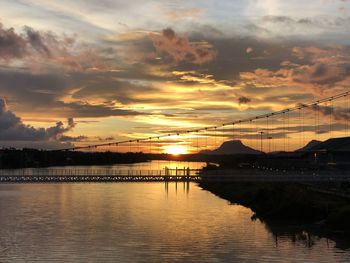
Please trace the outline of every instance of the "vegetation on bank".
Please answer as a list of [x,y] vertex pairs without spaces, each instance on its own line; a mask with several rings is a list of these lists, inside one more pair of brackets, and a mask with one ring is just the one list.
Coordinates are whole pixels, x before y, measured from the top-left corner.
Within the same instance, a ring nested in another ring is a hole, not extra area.
[[109,165],[121,163],[130,163],[143,162],[151,160],[163,160],[186,161],[216,162],[221,161],[225,161],[234,165],[237,166],[244,161],[253,161],[257,158],[256,156],[242,155],[233,156],[229,155],[225,156],[216,155],[194,154],[173,155],[169,154],[151,154],[139,152],[91,152],[69,151],[54,151],[30,149],[2,149],[0,152],[0,168],[20,168],[57,166],[76,165]]
[[15,168],[38,167],[60,166],[75,165],[110,165],[120,163],[129,163],[144,162],[150,159],[147,155],[140,153],[125,153],[103,152],[85,152],[63,151],[49,151],[30,149],[17,150],[13,149],[0,150],[0,168]]
[[326,194],[316,192],[303,185],[296,184],[276,183],[205,183],[203,182],[199,184],[203,189],[207,190],[233,203],[237,203],[252,209],[255,214],[255,216],[263,220],[274,220],[295,221],[305,223],[315,223],[320,226],[326,226],[334,230],[344,231],[346,233],[350,233],[350,203],[348,199],[333,196]]

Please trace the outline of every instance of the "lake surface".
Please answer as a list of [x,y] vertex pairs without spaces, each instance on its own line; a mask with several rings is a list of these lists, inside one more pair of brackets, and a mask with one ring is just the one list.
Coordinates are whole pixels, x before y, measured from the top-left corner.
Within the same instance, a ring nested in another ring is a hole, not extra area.
[[[200,188],[195,183],[119,183],[75,184],[0,184],[0,262],[149,262],[350,262],[350,251],[334,241],[303,233],[296,234],[287,227],[280,228],[268,226],[258,220],[251,221],[252,210],[239,205],[233,205]],[[128,169],[150,166],[171,165],[155,161],[150,164],[127,165]],[[199,168],[203,163],[190,164],[171,162],[172,167],[184,167]]]

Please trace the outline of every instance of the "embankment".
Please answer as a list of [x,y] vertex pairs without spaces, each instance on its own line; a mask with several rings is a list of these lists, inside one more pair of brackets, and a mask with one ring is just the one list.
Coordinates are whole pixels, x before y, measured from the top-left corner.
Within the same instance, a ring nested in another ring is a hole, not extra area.
[[296,184],[276,183],[205,183],[203,182],[199,185],[204,189],[209,191],[216,195],[229,201],[235,203],[251,208],[257,217],[264,221],[268,220],[289,221],[312,224],[317,225],[323,228],[325,227],[334,231],[339,231],[346,234],[350,234],[350,200],[326,194],[316,192],[303,185]]

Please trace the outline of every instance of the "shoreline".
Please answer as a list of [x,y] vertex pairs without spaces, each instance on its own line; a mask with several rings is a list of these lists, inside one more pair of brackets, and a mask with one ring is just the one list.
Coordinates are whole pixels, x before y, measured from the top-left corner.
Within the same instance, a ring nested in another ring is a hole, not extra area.
[[242,205],[251,209],[254,213],[252,220],[258,219],[266,223],[276,223],[291,224],[305,227],[311,229],[329,234],[339,236],[348,237],[350,233],[350,203],[348,199],[314,191],[305,185],[281,183],[211,183],[199,182],[199,187],[210,192],[219,197],[229,201],[230,203]]

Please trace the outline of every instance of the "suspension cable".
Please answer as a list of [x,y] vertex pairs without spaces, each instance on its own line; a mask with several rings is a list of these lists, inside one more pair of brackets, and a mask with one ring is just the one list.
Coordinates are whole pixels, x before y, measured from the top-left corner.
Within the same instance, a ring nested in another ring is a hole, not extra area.
[[[327,102],[331,102],[340,98],[346,97],[350,95],[350,90],[336,95],[318,100],[314,102],[302,104],[298,104],[298,106],[277,111],[259,115],[252,117],[235,121],[228,122],[226,123],[222,123],[221,126],[225,126],[230,125],[246,123],[250,121],[262,119],[274,116],[292,112],[301,109],[308,108],[312,106],[316,106],[323,103]],[[75,150],[88,149],[91,147],[98,148],[96,147],[111,146],[121,144],[129,143],[139,141],[139,142],[144,141],[148,141],[152,139],[170,137],[176,135],[180,135],[203,131],[211,131],[216,130],[219,126],[209,126],[205,127],[193,129],[182,131],[173,132],[163,135],[151,137],[135,139],[106,143],[92,145],[72,147],[68,148],[60,149],[57,151],[64,151]]]

